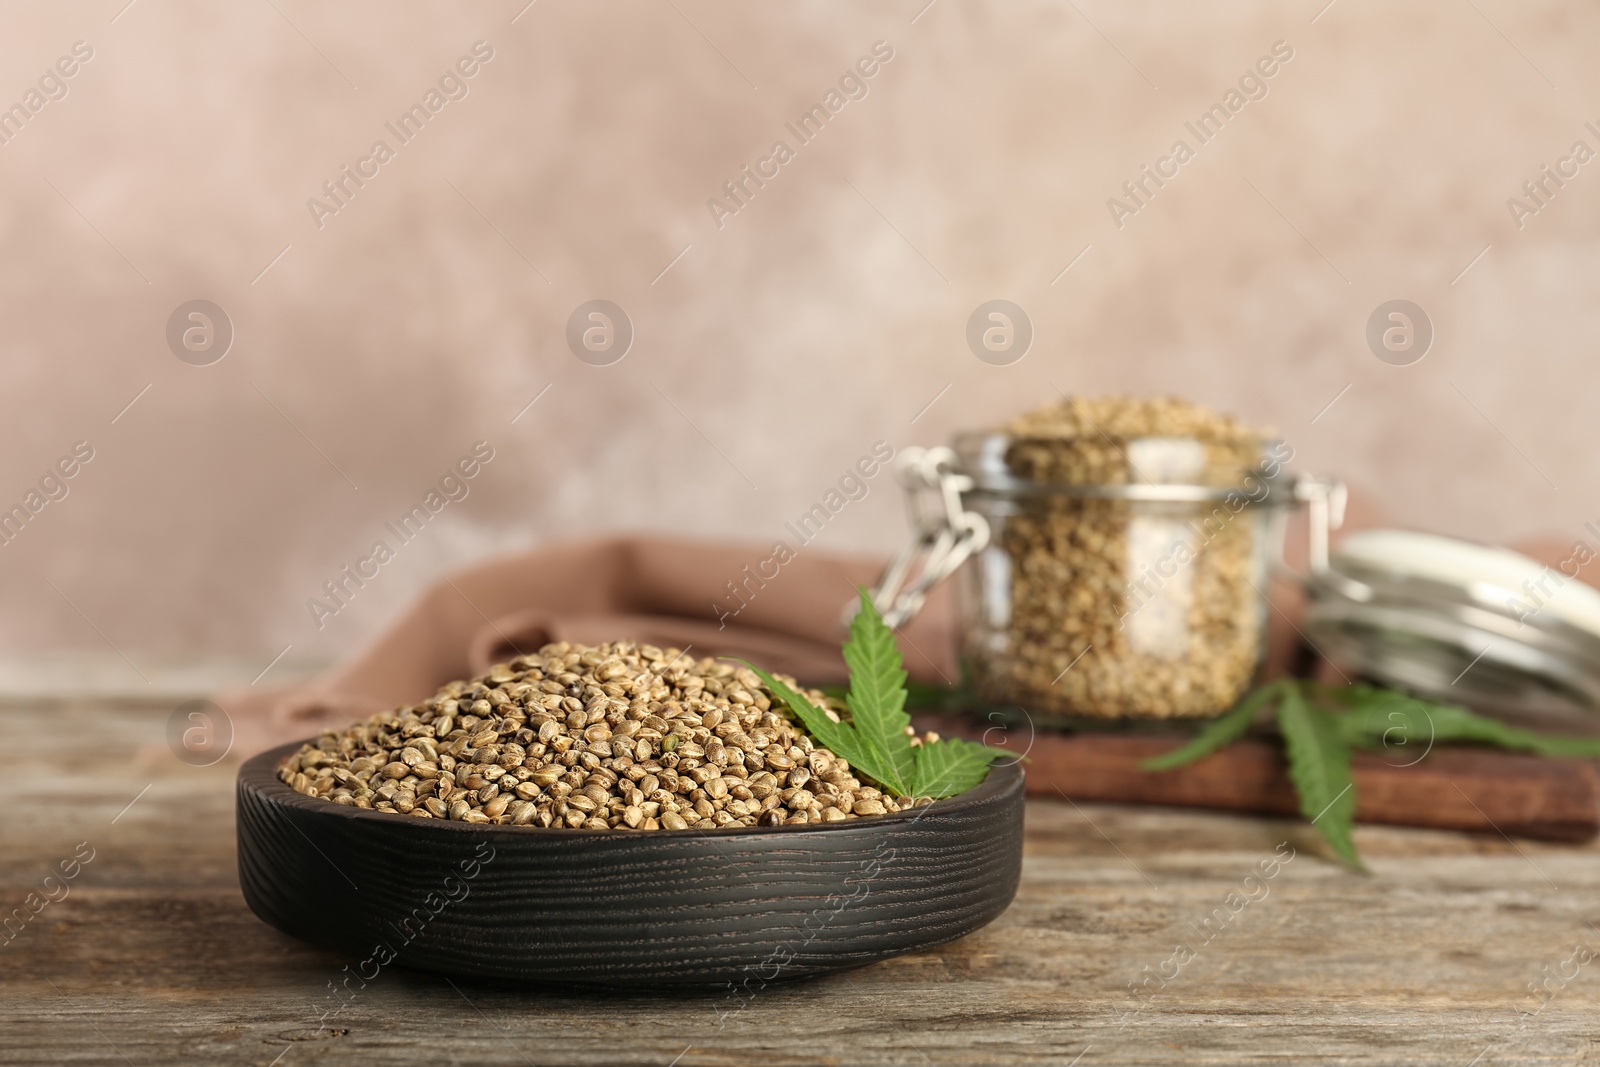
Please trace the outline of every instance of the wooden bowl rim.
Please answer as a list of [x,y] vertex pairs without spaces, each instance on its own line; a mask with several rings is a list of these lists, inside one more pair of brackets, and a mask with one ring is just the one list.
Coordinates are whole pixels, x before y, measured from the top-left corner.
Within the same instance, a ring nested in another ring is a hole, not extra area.
[[317,814],[360,821],[377,820],[384,826],[410,825],[431,830],[443,828],[448,832],[495,833],[569,841],[581,840],[640,841],[702,837],[764,837],[780,834],[826,833],[913,824],[928,814],[946,815],[989,802],[1021,787],[1023,774],[1019,761],[992,764],[984,781],[968,791],[913,810],[831,822],[733,828],[635,831],[597,830],[464,822],[436,818],[424,820],[310,798],[292,789],[277,776],[277,767],[283,759],[304,745],[316,741],[315,737],[280,745],[249,758],[241,767],[237,779],[239,786],[247,786],[269,802]]

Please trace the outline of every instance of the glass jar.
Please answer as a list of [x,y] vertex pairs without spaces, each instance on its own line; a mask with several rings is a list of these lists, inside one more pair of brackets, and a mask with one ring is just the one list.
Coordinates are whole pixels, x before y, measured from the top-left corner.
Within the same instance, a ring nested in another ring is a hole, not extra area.
[[[987,703],[1018,706],[1046,719],[1166,719],[1214,716],[1232,706],[1254,682],[1265,655],[1269,564],[1280,556],[1286,510],[1300,502],[1313,505],[1311,569],[1326,566],[1326,530],[1342,518],[1343,490],[1339,483],[1284,473],[1293,450],[1279,440],[1213,441],[1192,437],[1033,439],[978,432],[959,435],[952,449],[904,449],[899,468],[918,527],[918,542],[892,565],[874,599],[893,625],[915,612],[929,586],[958,570],[962,669],[977,698]],[[937,492],[943,510],[926,508],[927,491]]]

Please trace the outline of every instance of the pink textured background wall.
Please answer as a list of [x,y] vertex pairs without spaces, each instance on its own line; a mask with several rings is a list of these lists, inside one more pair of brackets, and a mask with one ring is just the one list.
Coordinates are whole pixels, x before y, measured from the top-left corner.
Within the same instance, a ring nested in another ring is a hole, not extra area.
[[[1077,2],[702,3],[311,4],[111,1],[8,9],[0,39],[0,103],[20,102],[79,40],[93,50],[1,144],[0,503],[17,503],[78,440],[95,455],[0,553],[0,635],[9,651],[117,646],[138,657],[220,652],[336,655],[444,568],[545,539],[627,528],[769,542],[877,441],[929,444],[1066,392],[1171,391],[1279,427],[1301,467],[1345,475],[1402,523],[1484,539],[1578,534],[1600,511],[1595,425],[1600,164],[1585,165],[1518,221],[1505,202],[1582,140],[1598,149],[1600,12],[1574,4],[1241,2],[1197,6]],[[317,629],[305,604],[482,440],[494,457],[348,607]],[[899,501],[881,475],[817,542],[827,550],[889,550],[904,536]],[[1427,358],[1408,367],[1380,363],[1362,336],[1372,309],[1393,297],[1417,301],[1437,330]],[[1007,367],[980,362],[964,341],[968,315],[993,297],[1017,302],[1035,329],[1029,354]],[[579,361],[564,338],[574,308],[601,297],[624,308],[636,333],[625,359],[606,367]],[[227,357],[206,367],[180,362],[165,340],[168,316],[194,298],[221,305],[236,334]],[[1294,53],[1207,144],[1185,130],[1280,41]],[[892,54],[807,144],[786,130],[881,40]],[[1118,228],[1106,202],[1182,137],[1195,155]],[[481,41],[493,56],[445,86],[425,128],[403,145],[387,129]],[[735,215],[706,207],[746,165],[779,169]],[[370,175],[334,214],[307,209],[344,164]],[[794,158],[762,165],[782,139]]]

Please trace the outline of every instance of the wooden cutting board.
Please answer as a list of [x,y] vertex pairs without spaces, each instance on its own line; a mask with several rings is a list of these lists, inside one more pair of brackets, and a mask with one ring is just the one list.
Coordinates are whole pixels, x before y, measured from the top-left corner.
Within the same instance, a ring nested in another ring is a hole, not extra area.
[[[1408,767],[1399,759],[1359,752],[1353,759],[1353,775],[1357,797],[1356,820],[1361,822],[1494,833],[1554,841],[1585,842],[1600,833],[1600,776],[1589,761],[1546,758],[1479,748],[1440,747]],[[917,728],[981,741],[987,729],[991,745],[1027,751],[1026,792],[1034,796],[1294,815],[1301,809],[1278,744],[1245,738],[1189,766],[1165,772],[1146,772],[1138,764],[1184,743],[1184,736],[1036,732],[1030,744],[1012,734],[1003,741],[983,722],[957,715],[915,714]]]

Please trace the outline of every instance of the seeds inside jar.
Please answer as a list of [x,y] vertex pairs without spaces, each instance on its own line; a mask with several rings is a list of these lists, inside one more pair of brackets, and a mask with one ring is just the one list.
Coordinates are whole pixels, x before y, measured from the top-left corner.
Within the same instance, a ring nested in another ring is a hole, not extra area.
[[[1232,705],[1251,683],[1263,647],[1265,600],[1262,512],[1251,507],[1259,486],[1267,434],[1185,400],[1113,397],[1069,399],[1022,415],[1006,426],[1005,469],[1024,489],[1001,503],[977,498],[974,506],[990,520],[994,540],[982,559],[969,566],[969,606],[964,653],[970,674],[983,697],[1067,716],[1169,718],[1213,715]],[[1215,492],[1201,502],[1137,500],[1059,491],[1060,487],[1123,487],[1134,484],[1198,486]]]

